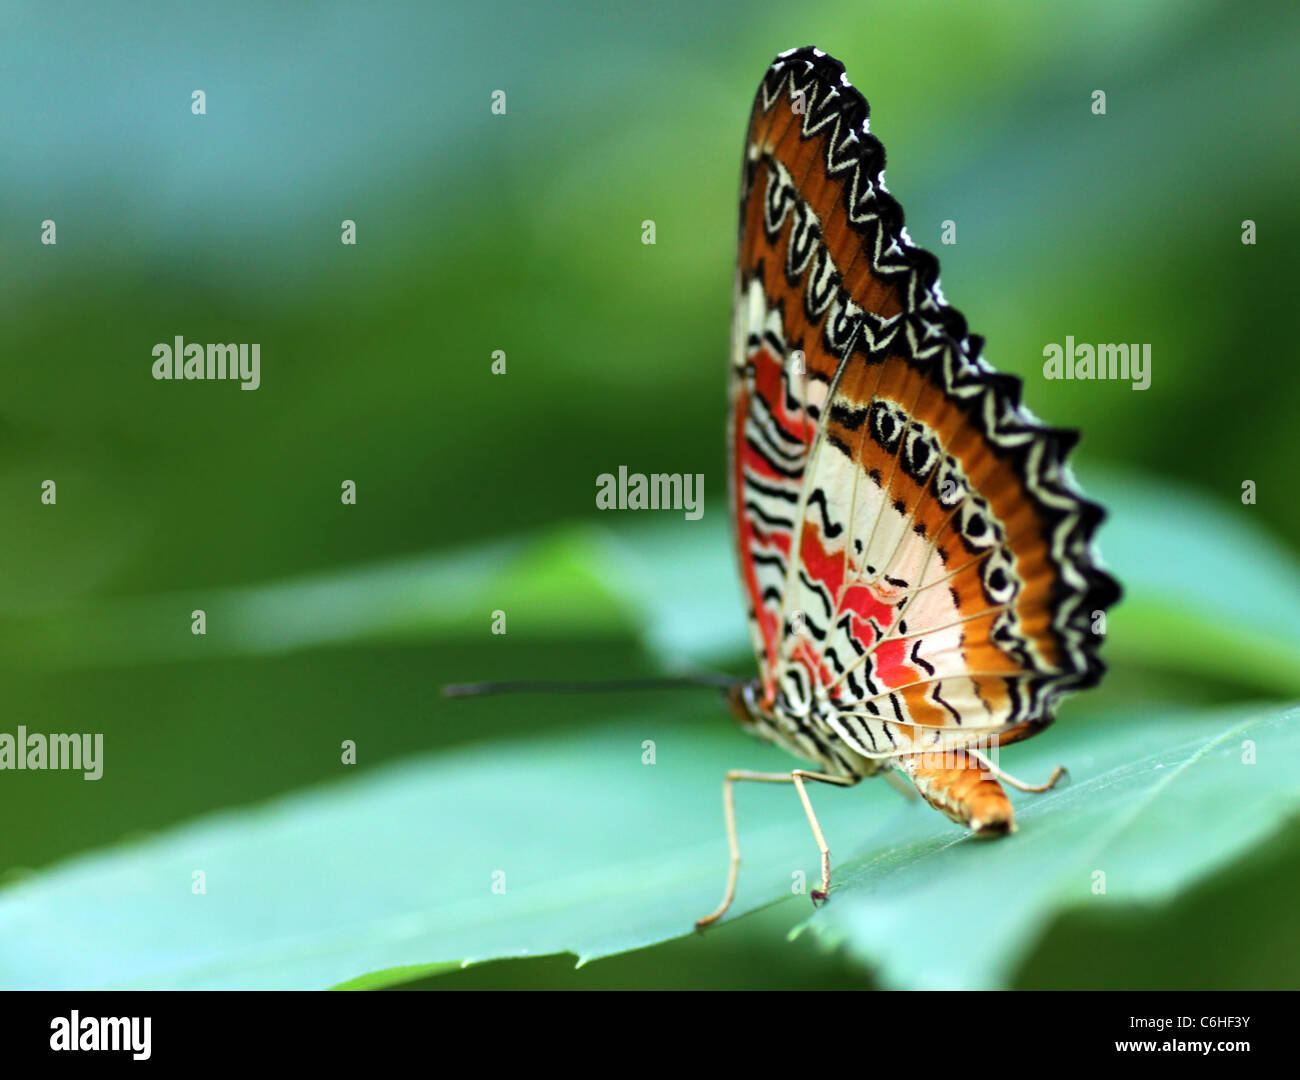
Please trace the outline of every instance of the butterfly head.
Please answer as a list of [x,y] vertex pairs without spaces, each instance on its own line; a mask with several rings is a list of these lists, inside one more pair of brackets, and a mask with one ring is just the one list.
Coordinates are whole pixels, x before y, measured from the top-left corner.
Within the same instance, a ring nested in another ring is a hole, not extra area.
[[757,702],[758,680],[742,680],[734,683],[725,690],[727,702],[735,718],[743,725],[753,725],[761,713]]

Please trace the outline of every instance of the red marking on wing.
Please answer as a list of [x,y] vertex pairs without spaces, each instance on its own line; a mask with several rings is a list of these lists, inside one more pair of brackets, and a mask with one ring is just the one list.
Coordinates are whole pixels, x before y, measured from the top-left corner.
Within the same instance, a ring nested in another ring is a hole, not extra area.
[[811,444],[815,431],[815,426],[807,422],[806,415],[801,409],[795,416],[787,412],[781,360],[773,356],[765,347],[755,353],[753,360],[755,368],[755,389],[783,430],[792,437],[802,439],[806,445]]
[[921,676],[917,670],[906,663],[908,641],[892,639],[883,642],[877,647],[874,658],[875,664],[875,676],[891,689],[916,682]]
[[805,521],[801,539],[800,552],[801,563],[809,578],[824,585],[832,597],[839,597],[842,588],[844,569],[844,561],[841,553],[831,554],[827,553],[814,523]]
[[[843,554],[827,552],[818,529],[813,522],[805,521],[800,546],[801,566],[806,576],[824,586],[831,597],[840,597],[836,619],[845,612],[852,613],[852,637],[866,652],[873,652],[873,674],[892,689],[916,681],[920,674],[907,663],[907,641],[899,639],[880,641],[870,620],[884,631],[893,625],[897,610],[893,603],[876,595],[868,586],[855,584],[844,587],[846,566]],[[810,675],[823,685],[832,686],[831,698],[840,698],[842,683],[837,683],[836,673],[824,664],[813,643],[802,639],[791,655],[806,667]],[[856,568],[848,564],[849,574],[856,574]]]
[[873,618],[880,627],[889,627],[892,623],[895,611],[894,606],[881,600],[865,585],[851,585],[845,592],[840,604],[842,610],[852,612],[863,622],[869,618]]

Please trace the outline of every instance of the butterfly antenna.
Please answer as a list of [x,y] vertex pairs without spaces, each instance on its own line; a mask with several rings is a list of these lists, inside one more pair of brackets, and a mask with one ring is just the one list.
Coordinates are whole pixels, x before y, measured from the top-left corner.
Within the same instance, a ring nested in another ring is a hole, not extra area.
[[563,681],[523,680],[445,685],[442,690],[443,697],[464,697],[508,693],[549,692],[571,693],[696,688],[707,688],[726,692],[743,680],[723,674],[702,674],[693,676],[665,677],[604,681]]

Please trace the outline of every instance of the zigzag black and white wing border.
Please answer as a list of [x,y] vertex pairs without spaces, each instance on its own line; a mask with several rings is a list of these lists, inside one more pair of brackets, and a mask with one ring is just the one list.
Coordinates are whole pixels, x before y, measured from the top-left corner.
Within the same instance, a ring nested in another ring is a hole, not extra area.
[[1079,439],[1079,431],[1044,425],[1021,402],[1022,379],[993,369],[982,357],[983,338],[969,333],[964,316],[945,301],[939,282],[939,259],[913,242],[905,229],[904,211],[884,185],[885,150],[869,130],[869,103],[848,79],[842,64],[819,49],[806,46],[779,54],[760,83],[758,102],[766,113],[784,92],[793,101],[802,94],[805,138],[827,130],[827,174],[850,174],[843,191],[848,225],[861,236],[874,276],[897,287],[903,303],[900,335],[890,333],[878,347],[924,365],[940,364],[945,392],[970,404],[993,451],[1010,459],[1050,529],[1050,554],[1059,571],[1053,603],[1053,632],[1070,666],[1050,678],[1041,700],[1045,706],[1063,693],[1096,685],[1106,668],[1099,654],[1102,636],[1094,631],[1095,616],[1117,602],[1121,594],[1119,583],[1104,569],[1094,539],[1106,512],[1084,496],[1065,458]]

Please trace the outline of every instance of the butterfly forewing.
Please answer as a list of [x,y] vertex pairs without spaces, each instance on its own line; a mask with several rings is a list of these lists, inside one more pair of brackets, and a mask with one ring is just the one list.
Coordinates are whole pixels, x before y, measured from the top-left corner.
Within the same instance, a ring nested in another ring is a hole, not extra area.
[[1095,681],[1102,671],[1092,619],[1118,596],[1114,580],[1097,568],[1089,546],[1102,512],[1078,494],[1062,462],[1075,434],[1042,426],[1019,406],[1019,380],[992,372],[980,357],[981,342],[941,295],[936,259],[910,243],[900,207],[883,186],[884,151],[868,130],[868,107],[836,61],[811,48],[778,56],[756,96],[745,149],[732,368],[732,491],[735,534],[760,670],[763,707],[803,717],[860,754],[876,757],[979,732],[1018,737],[1049,721],[1058,695]]

